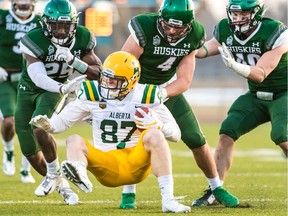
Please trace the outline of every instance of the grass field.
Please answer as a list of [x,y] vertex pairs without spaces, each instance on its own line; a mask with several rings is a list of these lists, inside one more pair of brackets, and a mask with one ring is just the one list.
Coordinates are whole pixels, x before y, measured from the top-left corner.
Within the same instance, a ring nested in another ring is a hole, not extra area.
[[[279,148],[273,144],[269,137],[270,129],[270,124],[265,124],[248,134],[242,137],[237,143],[234,162],[225,183],[226,188],[240,199],[240,207],[234,208],[226,208],[222,206],[202,207],[193,207],[192,212],[188,215],[197,215],[206,216],[211,215],[264,216],[287,216],[287,160],[283,158],[282,154]],[[156,178],[151,175],[143,182],[137,186],[137,203],[138,209],[134,210],[120,210],[118,207],[122,188],[107,188],[101,185],[89,174],[91,180],[94,185],[93,192],[87,195],[73,186],[74,189],[78,194],[81,201],[79,205],[73,206],[67,206],[56,192],[44,198],[39,198],[34,195],[34,191],[42,179],[33,169],[32,173],[36,179],[36,184],[26,184],[20,183],[19,171],[20,159],[20,154],[18,145],[16,145],[16,158],[17,172],[15,176],[11,177],[5,176],[1,170],[0,175],[0,182],[1,186],[0,199],[0,215],[52,215],[70,216],[79,215],[123,215],[150,216],[162,214],[161,209],[160,195]],[[173,169],[175,185],[175,196],[179,198],[180,202],[185,204],[190,205],[192,201],[199,197],[207,187],[207,182],[204,176],[196,164],[188,148],[182,142],[170,144],[172,153],[173,163]],[[75,126],[64,133],[55,136],[59,142],[59,156],[61,161],[65,159],[65,153],[64,140],[67,135],[80,131],[86,137],[91,139],[89,126],[85,124],[81,124]],[[202,128],[213,150],[216,145],[218,128],[219,124],[215,123],[204,123]]]

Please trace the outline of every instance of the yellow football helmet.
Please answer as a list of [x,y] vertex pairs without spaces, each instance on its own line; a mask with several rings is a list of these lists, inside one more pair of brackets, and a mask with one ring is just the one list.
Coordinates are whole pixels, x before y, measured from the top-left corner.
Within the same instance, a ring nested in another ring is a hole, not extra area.
[[99,92],[102,98],[109,100],[117,99],[120,100],[125,99],[126,95],[130,93],[134,87],[138,82],[140,77],[141,69],[140,64],[137,58],[133,55],[127,52],[122,51],[118,51],[111,54],[106,58],[103,64],[102,69],[100,73],[99,80]]

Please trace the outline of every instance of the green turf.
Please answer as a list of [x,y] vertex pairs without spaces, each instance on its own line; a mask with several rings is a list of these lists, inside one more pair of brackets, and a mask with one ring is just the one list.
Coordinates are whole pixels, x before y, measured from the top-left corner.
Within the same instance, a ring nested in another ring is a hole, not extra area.
[[[284,159],[279,148],[273,144],[269,137],[270,128],[270,124],[265,124],[240,139],[237,143],[234,162],[225,183],[225,187],[239,198],[241,203],[240,207],[231,209],[222,206],[204,207],[193,207],[192,212],[188,215],[197,215],[206,216],[210,215],[265,216],[287,216],[287,160]],[[5,176],[1,170],[0,175],[0,182],[1,186],[0,197],[0,215],[52,215],[70,216],[79,215],[127,215],[149,216],[162,214],[161,209],[160,195],[156,178],[151,175],[143,182],[138,185],[137,190],[137,203],[138,209],[134,210],[119,210],[119,206],[121,194],[121,188],[107,188],[101,185],[89,174],[89,176],[94,186],[93,193],[86,194],[73,187],[80,197],[81,203],[76,206],[69,206],[65,205],[60,196],[56,192],[44,198],[39,198],[34,195],[34,191],[40,182],[42,177],[33,170],[32,172],[37,182],[34,184],[24,184],[20,183],[19,171],[20,157],[19,146],[16,146],[16,158],[17,172],[15,176],[11,177]],[[175,196],[180,197],[180,202],[189,205],[194,200],[200,196],[207,186],[207,182],[204,176],[196,164],[188,148],[181,142],[177,143],[170,143],[173,160],[173,169],[175,184]],[[65,160],[65,153],[64,140],[67,135],[81,131],[85,136],[91,140],[91,129],[85,124],[80,124],[70,129],[64,133],[56,135],[57,140],[61,143],[58,150],[60,160]],[[203,124],[202,128],[213,150],[218,138],[217,133],[219,124]]]

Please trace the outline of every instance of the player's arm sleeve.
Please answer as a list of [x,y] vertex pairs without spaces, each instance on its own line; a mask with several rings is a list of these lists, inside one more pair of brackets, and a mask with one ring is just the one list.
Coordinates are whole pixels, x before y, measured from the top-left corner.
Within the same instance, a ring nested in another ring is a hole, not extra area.
[[30,78],[34,83],[36,86],[50,92],[60,93],[60,88],[63,84],[56,81],[47,76],[46,70],[44,65],[43,62],[37,62],[30,64],[27,69],[28,74]]
[[57,115],[56,114],[51,117],[50,122],[53,133],[58,133],[62,132],[66,130],[72,126],[77,122],[81,121],[82,119],[90,115],[89,109],[86,104],[82,101],[78,99],[74,100],[76,101],[71,102],[65,106],[63,110]]
[[288,45],[288,30],[286,27],[286,30],[278,37],[273,46],[272,49],[274,49],[285,44]]
[[162,129],[161,130],[167,140],[175,142],[179,141],[181,138],[181,132],[179,127],[174,118],[168,109],[164,104],[160,104],[159,106],[153,108],[153,109],[160,119],[162,121],[163,125]]
[[[30,78],[36,86],[50,92],[60,93],[60,87],[62,84],[52,79],[48,76],[47,75],[46,69],[43,62],[39,61],[38,61],[31,64],[27,67],[27,71]],[[26,47],[21,41],[20,44],[20,49],[22,52],[35,58],[37,58],[31,51],[28,47]]]

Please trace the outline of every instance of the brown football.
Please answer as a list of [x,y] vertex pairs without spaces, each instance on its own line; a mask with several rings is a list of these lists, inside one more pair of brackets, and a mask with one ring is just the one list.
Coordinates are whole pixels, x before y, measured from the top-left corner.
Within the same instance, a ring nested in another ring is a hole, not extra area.
[[[149,111],[149,108],[147,107],[141,106],[143,107],[139,107],[146,113],[150,112]],[[139,117],[143,117],[143,116],[140,112],[139,113],[136,109],[135,116]]]
[[[147,107],[141,106],[143,107],[139,107],[146,113],[150,112],[149,111],[149,108]],[[140,117],[142,118],[143,116],[141,113],[136,110],[135,115],[135,116]],[[143,130],[144,129],[137,128],[139,132],[142,132]]]

